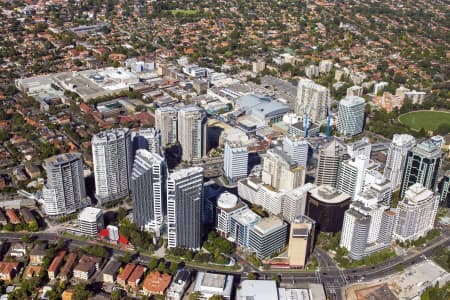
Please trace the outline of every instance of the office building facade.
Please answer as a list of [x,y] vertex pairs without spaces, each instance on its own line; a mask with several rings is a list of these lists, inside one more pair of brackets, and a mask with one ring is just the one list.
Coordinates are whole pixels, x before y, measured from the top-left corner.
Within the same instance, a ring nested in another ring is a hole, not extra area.
[[44,210],[46,215],[50,217],[53,217],[70,214],[78,210],[87,204],[85,184],[83,173],[82,155],[78,153],[68,153],[49,157],[46,161],[47,182],[43,189]]
[[446,207],[450,207],[450,170],[447,170],[447,171],[444,176],[439,185],[440,199],[440,200]]
[[340,134],[348,136],[353,136],[359,134],[363,131],[365,111],[365,101],[363,98],[355,96],[346,96],[339,102],[338,109],[338,115],[337,128]]
[[263,218],[250,229],[249,240],[249,249],[255,253],[256,257],[262,259],[270,256],[281,251],[286,245],[287,239],[287,224],[277,217],[273,216],[267,218]]
[[291,268],[305,268],[305,267],[310,256],[312,254],[315,237],[315,228],[316,222],[312,219],[306,216],[301,215],[294,218],[291,224],[289,237],[288,252],[288,263]]
[[384,174],[388,180],[389,179],[392,185],[393,189],[398,189],[401,184],[403,172],[405,168],[405,165],[408,152],[410,150],[415,146],[416,142],[415,138],[413,136],[406,134],[394,134],[393,138],[388,150],[387,158],[384,171]]
[[136,225],[142,229],[150,229],[158,231],[163,224],[165,213],[166,215],[166,191],[167,169],[165,159],[158,154],[140,148],[136,153],[131,176],[130,186],[133,209],[133,218]]
[[192,249],[201,249],[202,228],[203,190],[203,168],[199,167],[191,167],[193,168],[182,169],[169,174],[167,182],[167,215],[168,237],[168,248],[180,247]]
[[93,237],[96,237],[98,234],[104,227],[103,213],[101,209],[96,208],[92,207],[85,207],[80,213],[78,217],[79,228],[81,234]]
[[229,181],[233,183],[240,179],[247,177],[248,169],[248,152],[247,147],[239,144],[234,144],[226,142],[224,149],[224,174]]
[[319,152],[318,164],[317,165],[315,183],[318,185],[329,185],[336,188],[337,179],[339,172],[339,168],[342,161],[348,158],[346,147],[335,139],[323,147]]
[[239,201],[237,196],[228,192],[224,192],[217,198],[216,217],[216,229],[219,234],[223,237],[227,238],[230,234],[231,230],[231,217],[236,214],[243,210],[248,209],[247,205],[241,201]]
[[282,216],[288,223],[292,223],[298,216],[306,214],[305,213],[307,198],[307,193],[311,190],[317,187],[317,186],[311,183],[307,183],[303,186],[295,189],[291,191],[284,194],[282,198]]
[[264,158],[262,176],[263,183],[271,186],[277,190],[291,191],[292,190],[303,185],[305,181],[306,169],[293,161],[281,150],[277,148],[275,148],[267,151],[267,152]]
[[419,183],[429,190],[435,191],[437,186],[439,172],[442,162],[442,153],[440,149],[430,141],[426,140],[412,148],[407,154],[401,187],[401,200],[404,196],[407,189],[415,183]]
[[117,128],[101,132],[93,136],[92,141],[92,147],[95,183],[95,195],[98,200],[102,204],[128,196],[129,192],[129,181],[131,173],[132,161],[132,149],[131,136],[128,128]]
[[322,185],[308,191],[307,202],[305,213],[304,214],[316,221],[319,231],[326,232],[335,233],[341,230],[345,212],[349,207],[351,200],[351,196],[343,192],[340,192],[331,186],[327,185]]
[[307,142],[304,138],[293,136],[286,136],[283,140],[283,150],[290,159],[297,164],[306,168],[307,167],[309,146]]

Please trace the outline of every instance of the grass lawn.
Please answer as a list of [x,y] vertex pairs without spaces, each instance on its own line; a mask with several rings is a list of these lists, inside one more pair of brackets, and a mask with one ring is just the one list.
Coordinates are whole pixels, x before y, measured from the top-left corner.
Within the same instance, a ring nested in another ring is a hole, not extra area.
[[399,121],[404,124],[414,129],[419,130],[423,128],[427,130],[435,130],[442,124],[450,124],[450,113],[446,112],[438,111],[415,111],[417,112],[412,112],[404,114],[399,117]]
[[193,15],[197,13],[197,11],[195,10],[186,10],[178,9],[176,10],[170,10],[170,12],[174,15],[178,13],[186,15]]

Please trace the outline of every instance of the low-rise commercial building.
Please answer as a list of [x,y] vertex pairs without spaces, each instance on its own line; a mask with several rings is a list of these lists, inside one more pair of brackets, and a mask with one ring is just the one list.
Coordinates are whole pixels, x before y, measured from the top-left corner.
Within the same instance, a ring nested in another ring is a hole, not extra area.
[[214,295],[218,295],[223,297],[223,299],[227,300],[231,299],[232,290],[233,284],[233,276],[231,275],[219,274],[202,272],[198,272],[196,278],[194,289],[195,292],[199,292],[202,299],[208,299]]

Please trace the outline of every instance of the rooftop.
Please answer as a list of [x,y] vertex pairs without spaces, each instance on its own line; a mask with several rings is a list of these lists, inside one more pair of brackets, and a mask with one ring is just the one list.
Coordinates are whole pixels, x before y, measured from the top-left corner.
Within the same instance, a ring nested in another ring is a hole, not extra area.
[[341,105],[349,107],[360,105],[365,103],[365,99],[357,96],[345,96],[339,103],[339,105]]
[[241,283],[236,295],[236,300],[278,300],[278,291],[277,286],[275,281],[271,280],[245,280],[241,282]]
[[169,178],[172,180],[179,180],[194,176],[200,174],[204,175],[203,174],[203,168],[201,167],[189,167],[191,168],[186,168],[178,170],[177,170],[169,175]]
[[169,274],[162,274],[157,271],[153,271],[148,274],[145,279],[143,285],[143,289],[151,293],[155,293],[162,294],[166,290],[170,283],[172,278]]
[[261,219],[253,228],[253,229],[258,231],[260,234],[265,235],[270,233],[283,227],[288,226],[281,219],[275,216],[271,216],[271,217]]
[[102,215],[102,213],[103,213],[101,209],[93,207],[85,207],[80,213],[78,217],[78,220],[95,223],[96,222],[98,217]]
[[249,225],[254,223],[261,219],[258,215],[248,208],[243,210],[238,213],[233,215],[232,218],[237,222],[244,226],[249,226]]
[[344,192],[340,192],[335,188],[329,185],[323,185],[309,191],[310,194],[313,198],[325,203],[331,204],[335,204],[343,202],[350,199],[351,197],[345,193]]
[[52,167],[61,165],[81,158],[81,154],[79,153],[64,153],[62,154],[56,155],[46,159],[45,161],[47,165],[51,165]]

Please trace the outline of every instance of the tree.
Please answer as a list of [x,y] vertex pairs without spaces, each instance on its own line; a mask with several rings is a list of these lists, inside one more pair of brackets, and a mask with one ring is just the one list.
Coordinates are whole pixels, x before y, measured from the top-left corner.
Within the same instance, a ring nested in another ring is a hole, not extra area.
[[74,288],[73,300],[83,300],[88,299],[92,296],[92,292],[88,289],[87,288],[86,284],[82,283],[78,283]]
[[191,294],[190,292],[189,299],[190,300],[199,300],[200,298],[200,293],[198,292],[192,292]]
[[116,290],[115,290],[111,292],[111,300],[120,300],[121,298],[120,292]]
[[221,295],[213,295],[213,296],[208,299],[210,300],[224,300],[224,297]]
[[258,277],[257,274],[253,273],[249,273],[247,277],[249,280],[257,280]]
[[29,223],[28,226],[28,230],[34,232],[38,231],[39,229],[38,223],[35,221],[33,221]]
[[158,265],[158,259],[154,258],[156,257],[151,257],[148,265],[150,271],[154,270]]
[[31,241],[31,236],[28,234],[24,234],[26,235],[23,235],[21,239],[22,241],[22,242],[26,243],[30,243]]

